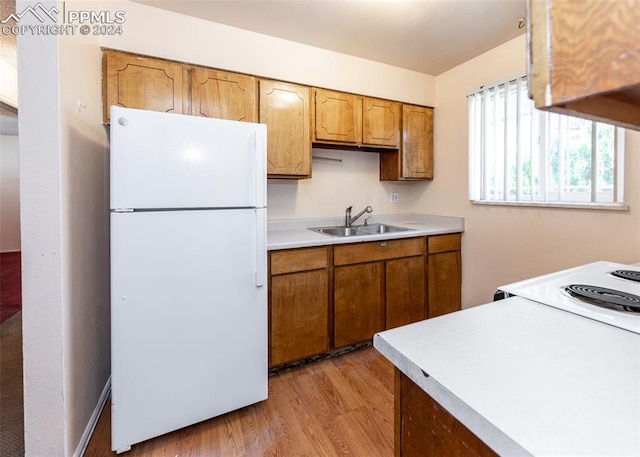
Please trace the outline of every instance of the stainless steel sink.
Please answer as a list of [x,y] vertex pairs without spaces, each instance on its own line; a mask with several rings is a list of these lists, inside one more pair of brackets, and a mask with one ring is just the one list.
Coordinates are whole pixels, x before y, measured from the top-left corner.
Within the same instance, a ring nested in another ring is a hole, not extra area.
[[359,230],[364,231],[371,234],[377,234],[392,233],[408,231],[414,230],[407,228],[384,224],[374,223],[376,224],[371,224],[358,227]]
[[309,230],[315,231],[329,236],[344,237],[365,235],[370,233],[360,233],[359,227],[333,226],[330,227],[323,227],[309,228]]
[[401,232],[414,230],[411,229],[384,224],[380,224],[379,223],[366,225],[349,227],[343,226],[318,227],[310,228],[308,229],[328,236],[340,237],[363,236],[368,236],[380,234]]

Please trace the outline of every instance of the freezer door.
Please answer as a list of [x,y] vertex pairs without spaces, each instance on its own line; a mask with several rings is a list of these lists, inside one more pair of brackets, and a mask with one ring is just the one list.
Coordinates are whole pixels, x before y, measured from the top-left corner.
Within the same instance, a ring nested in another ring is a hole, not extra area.
[[265,210],[218,210],[123,213],[111,213],[112,425],[112,449],[122,450],[133,444],[265,399],[267,395],[267,298],[264,229]]
[[266,125],[259,124],[138,110],[111,106],[111,208],[202,208],[265,207],[266,201]]

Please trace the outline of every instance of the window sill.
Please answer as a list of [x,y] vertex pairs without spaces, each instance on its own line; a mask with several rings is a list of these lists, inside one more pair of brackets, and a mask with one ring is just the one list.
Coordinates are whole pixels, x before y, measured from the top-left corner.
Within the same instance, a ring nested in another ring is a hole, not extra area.
[[628,211],[630,206],[625,203],[585,203],[563,202],[554,203],[550,202],[527,202],[505,201],[479,200],[473,200],[470,202],[474,205],[505,206],[531,207],[574,209],[603,210],[610,211]]

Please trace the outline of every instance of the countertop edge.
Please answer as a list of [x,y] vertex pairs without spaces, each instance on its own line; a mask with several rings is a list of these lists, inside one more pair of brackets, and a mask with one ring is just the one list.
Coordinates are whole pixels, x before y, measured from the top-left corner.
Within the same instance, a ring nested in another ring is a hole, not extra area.
[[457,397],[431,376],[425,373],[405,356],[394,348],[380,334],[375,334],[373,340],[373,346],[398,369],[435,400],[453,416],[499,455],[522,456],[528,456],[532,455],[482,416]]
[[371,218],[371,223],[383,223],[413,229],[409,231],[364,236],[338,237],[329,236],[308,230],[309,227],[340,225],[340,219],[336,218],[285,220],[268,221],[267,242],[267,250],[272,251],[286,249],[347,244],[435,235],[459,233],[464,232],[464,219],[460,217],[429,215],[410,213],[404,214],[378,215]]

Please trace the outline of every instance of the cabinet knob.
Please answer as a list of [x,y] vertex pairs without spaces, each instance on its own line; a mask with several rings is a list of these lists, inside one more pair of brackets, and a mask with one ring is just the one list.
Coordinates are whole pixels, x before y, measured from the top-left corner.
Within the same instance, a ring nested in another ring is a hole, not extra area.
[[385,241],[381,241],[383,242],[380,242],[380,247],[386,247],[387,243]]

